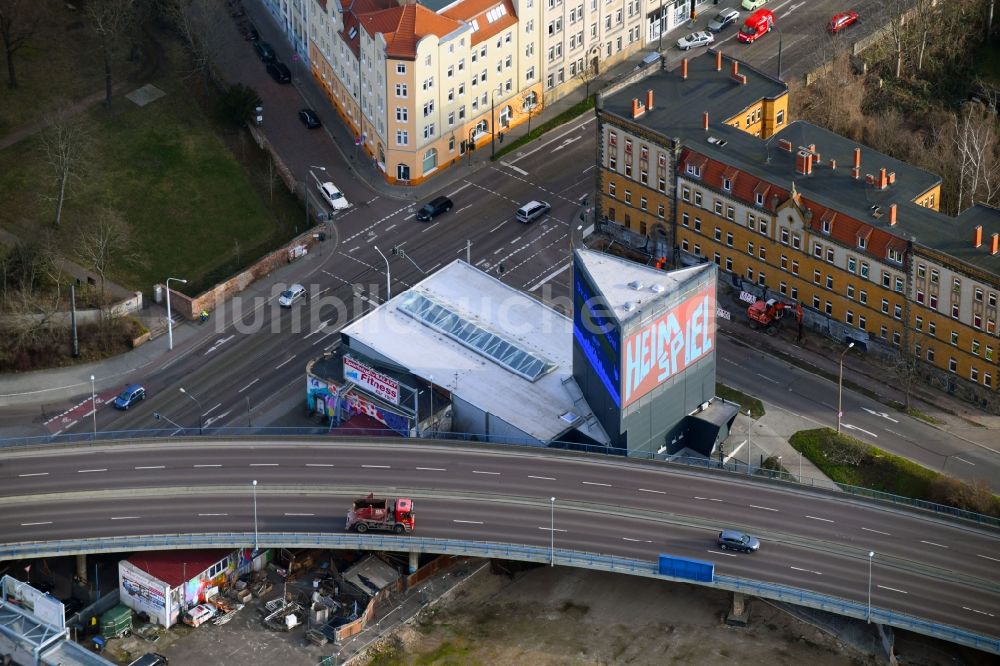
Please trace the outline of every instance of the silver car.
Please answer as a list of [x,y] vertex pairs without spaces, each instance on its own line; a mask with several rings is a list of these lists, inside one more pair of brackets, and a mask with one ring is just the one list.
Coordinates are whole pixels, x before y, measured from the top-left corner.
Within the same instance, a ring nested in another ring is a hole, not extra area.
[[686,51],[696,47],[707,46],[714,43],[714,36],[709,32],[704,31],[692,33],[678,40],[677,45],[679,49]]
[[740,15],[738,11],[731,8],[727,8],[718,13],[708,24],[708,30],[714,33],[720,32],[727,27],[736,23],[739,19]]

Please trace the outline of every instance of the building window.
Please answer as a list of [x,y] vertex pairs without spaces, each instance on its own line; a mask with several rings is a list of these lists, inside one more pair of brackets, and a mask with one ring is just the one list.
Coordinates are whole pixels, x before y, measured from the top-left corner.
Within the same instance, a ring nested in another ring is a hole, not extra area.
[[957,371],[957,361],[954,357],[950,357],[949,362],[948,368],[949,372],[956,373]]
[[612,198],[616,196],[616,184],[612,182],[611,181],[608,185],[608,190],[609,194]]
[[397,63],[396,68],[397,75],[398,74],[402,75],[406,73],[406,65],[403,63]]
[[853,300],[855,295],[855,288],[853,284],[848,284],[847,289],[847,298]]
[[860,274],[862,278],[868,279],[870,273],[869,266],[866,262],[862,262],[861,267]]
[[895,319],[899,320],[901,319],[902,311],[901,305],[897,304],[894,304],[894,313],[893,315]]
[[754,272],[753,268],[748,266],[746,270],[746,277],[747,279],[752,281],[754,277]]
[[932,336],[932,337],[936,336],[936,323],[933,321],[929,321],[928,324],[928,335]]
[[762,243],[758,248],[758,256],[760,260],[766,260],[766,248]]
[[721,201],[717,200],[716,199],[714,209],[715,207],[715,214],[720,216],[722,215],[722,211],[723,205]]
[[894,346],[899,347],[901,340],[901,335],[899,331],[894,330],[892,334],[892,342]]
[[780,266],[782,270],[787,270],[787,268],[788,260],[787,255],[782,254],[780,257]]
[[950,339],[950,343],[953,345],[957,346],[958,344],[959,339],[959,335],[957,331],[953,330],[951,333]]
[[795,249],[801,249],[801,239],[797,234],[793,234],[792,239],[792,247]]
[[835,255],[833,248],[827,248],[826,253],[826,261],[830,263],[834,263]]
[[714,262],[717,266],[721,266],[721,257],[720,253],[716,252],[715,251],[713,260]]
[[798,260],[793,259],[792,263],[792,267],[791,271],[793,275],[798,275],[799,273],[799,264]]
[[937,284],[939,281],[939,272],[936,268],[931,270],[930,282],[933,284]]
[[790,236],[788,229],[784,228],[781,228],[780,233],[780,242],[783,244],[788,245]]
[[832,275],[827,275],[826,278],[826,287],[829,291],[834,289]]
[[727,232],[726,237],[726,245],[729,247],[733,247],[733,243],[734,239],[733,234]]
[[855,257],[848,257],[847,267],[849,272],[853,274],[856,273],[857,265],[857,261]]
[[888,300],[883,298],[881,301],[881,312],[885,314],[888,314],[889,310],[889,302]]
[[902,278],[896,277],[894,281],[895,291],[898,293],[902,293],[904,288],[904,282]]
[[754,244],[752,241],[748,241],[747,248],[747,253],[752,256],[754,252]]
[[984,372],[983,381],[984,386],[988,387],[992,387],[992,377],[990,372]]
[[866,330],[866,318],[863,314],[859,314],[858,321],[858,327],[862,330]]
[[815,242],[813,253],[816,258],[822,259],[823,255],[823,248],[821,244]]
[[714,232],[714,239],[721,242],[721,230],[719,227],[715,227]]
[[971,346],[971,350],[973,354],[978,356],[980,352],[980,342],[977,340],[973,340]]
[[953,319],[958,319],[959,317],[959,306],[957,303],[952,305],[952,315],[951,315]]
[[701,219],[699,217],[695,217],[694,220],[694,229],[699,232],[701,231],[702,223]]
[[916,301],[921,304],[924,304],[925,300],[925,294],[923,291],[918,289],[916,292]]
[[854,323],[854,315],[853,311],[847,309],[845,317],[845,322],[849,325],[853,325]]
[[886,339],[888,334],[888,330],[886,326],[884,325],[883,324],[880,328],[879,337],[884,340]]
[[647,199],[645,196],[641,196],[640,199],[640,209],[645,210],[647,210]]
[[784,295],[787,295],[787,283],[785,282],[780,282],[779,285],[779,292]]
[[631,204],[632,202],[632,194],[630,190],[626,189],[624,195],[624,200],[626,203]]
[[825,303],[825,311],[827,315],[832,315],[833,312],[832,303],[830,300],[826,300]]
[[813,297],[812,304],[813,308],[817,309],[818,310],[820,306],[820,300],[818,296],[814,295]]
[[889,273],[885,271],[882,271],[882,286],[886,288],[890,288],[891,282],[891,277]]
[[663,204],[658,204],[657,213],[658,217],[662,219],[665,217],[665,208]]
[[918,331],[922,331],[923,329],[923,318],[920,316],[916,316],[915,319],[915,330]]
[[928,348],[926,354],[927,361],[932,362],[934,362],[935,358],[934,348]]
[[814,274],[813,279],[814,284],[819,285],[821,282],[821,272],[818,270],[814,270]]
[[687,227],[689,227],[689,215],[687,212],[683,212],[682,215],[682,226]]
[[862,289],[859,293],[859,302],[862,304],[867,304],[868,298],[867,291]]
[[730,206],[727,206],[726,217],[728,220],[732,221],[734,220],[735,210],[734,212],[734,207]]
[[766,280],[765,275],[763,272],[758,272],[758,285],[763,286],[766,284]]
[[728,178],[724,178],[723,181],[723,189],[726,191],[731,191],[732,187],[732,181]]
[[970,371],[970,380],[974,382],[978,382],[978,369],[974,367],[972,367]]
[[766,220],[760,218],[759,223],[759,232],[764,235],[768,235],[768,224]]
[[733,265],[731,257],[726,257],[725,266],[726,270],[732,273]]
[[682,200],[686,202],[690,202],[690,191],[688,187],[682,187]]
[[985,348],[984,358],[988,361],[993,361],[993,347],[988,344]]
[[702,194],[699,190],[695,192],[695,197],[694,202],[696,206],[702,207]]
[[932,294],[929,299],[929,306],[933,309],[937,310],[938,304],[938,300],[937,296]]

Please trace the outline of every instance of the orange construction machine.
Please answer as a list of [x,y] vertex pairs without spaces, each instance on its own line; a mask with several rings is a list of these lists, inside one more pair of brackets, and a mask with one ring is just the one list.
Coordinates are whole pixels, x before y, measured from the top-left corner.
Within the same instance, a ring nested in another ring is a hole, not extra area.
[[784,313],[784,311],[787,306],[783,303],[774,299],[770,299],[766,300],[760,299],[748,308],[747,313],[750,320],[751,329],[763,328],[770,334],[774,335],[777,331],[777,326]]
[[367,497],[356,499],[347,515],[346,529],[364,533],[371,529],[392,531],[399,535],[414,529],[414,512],[412,499],[403,498],[378,498],[370,493]]

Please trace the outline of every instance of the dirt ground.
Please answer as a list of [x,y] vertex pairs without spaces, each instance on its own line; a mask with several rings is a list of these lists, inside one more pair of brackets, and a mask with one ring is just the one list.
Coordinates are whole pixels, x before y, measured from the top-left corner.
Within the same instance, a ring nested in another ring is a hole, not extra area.
[[797,621],[764,602],[752,601],[750,625],[746,628],[728,627],[723,620],[729,606],[729,594],[704,588],[575,569],[541,567],[510,578],[484,570],[455,591],[451,598],[432,606],[369,652],[366,664],[373,666],[432,664],[519,664],[527,666],[558,666],[574,664],[681,664],[688,666],[731,663],[781,665],[838,666],[870,663],[865,657],[852,653],[812,626]]

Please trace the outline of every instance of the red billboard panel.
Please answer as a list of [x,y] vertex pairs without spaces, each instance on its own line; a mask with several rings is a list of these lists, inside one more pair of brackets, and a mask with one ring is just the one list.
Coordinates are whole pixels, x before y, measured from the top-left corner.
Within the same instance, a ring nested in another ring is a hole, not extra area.
[[716,303],[714,281],[699,291],[627,337],[622,348],[621,371],[622,409],[628,406],[664,382],[683,372],[686,368],[705,356],[714,349]]

